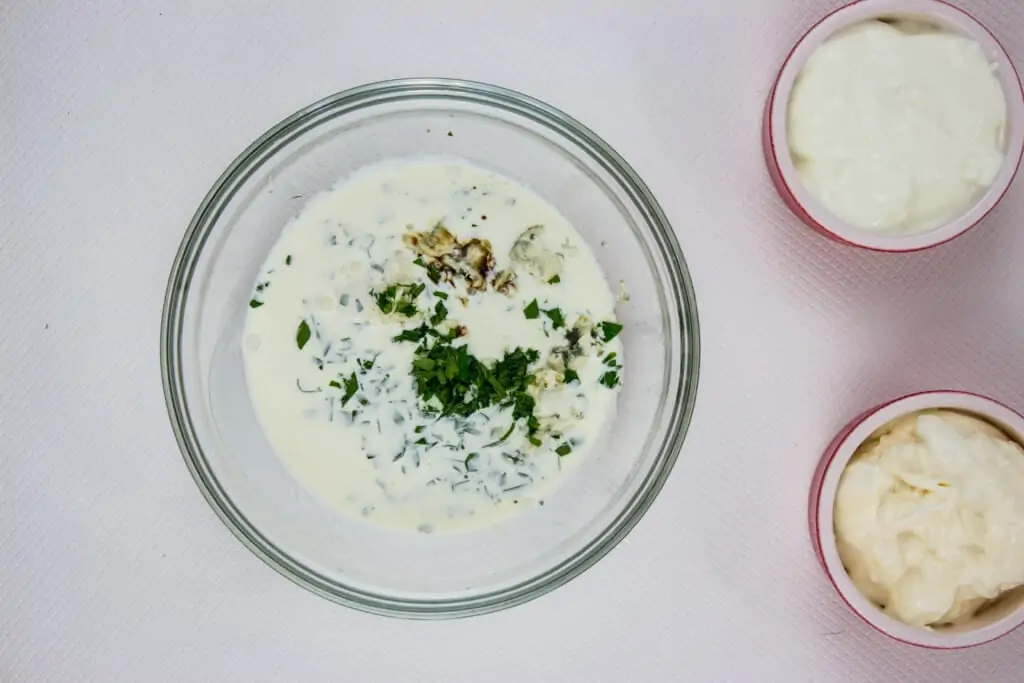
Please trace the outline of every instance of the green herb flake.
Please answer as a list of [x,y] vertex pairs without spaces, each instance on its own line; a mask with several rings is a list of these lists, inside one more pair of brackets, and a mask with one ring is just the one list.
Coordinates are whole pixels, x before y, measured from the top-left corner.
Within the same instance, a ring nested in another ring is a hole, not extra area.
[[393,284],[379,292],[371,292],[381,312],[385,314],[398,314],[408,317],[413,317],[418,311],[414,302],[424,290],[426,286],[421,283],[408,285],[404,284]]
[[604,364],[610,367],[616,367],[616,353],[612,352],[605,356],[603,360]]
[[575,370],[571,369],[566,369],[564,373],[564,377],[563,381],[566,385],[574,381],[579,381],[580,379],[578,374]]
[[360,361],[360,365],[366,370],[372,369],[376,361],[376,358],[373,359]]
[[545,315],[551,320],[554,329],[558,329],[565,326],[565,320],[561,309],[557,308],[549,309],[544,311]]
[[405,330],[394,337],[392,341],[403,341],[418,342],[430,335],[438,336],[437,331],[430,328],[427,325],[423,324],[416,328]]
[[610,389],[615,388],[619,383],[619,374],[615,371],[607,371],[599,379],[600,384]]
[[437,298],[444,300],[448,299],[448,294],[442,291],[439,290],[434,293]]
[[440,300],[435,304],[434,313],[431,317],[430,320],[431,325],[437,325],[444,321],[447,317],[448,311],[445,305]]
[[341,384],[337,381],[336,380],[332,380],[329,382],[329,386],[333,388],[339,389],[341,388]]
[[609,321],[604,321],[606,322],[599,323],[596,327],[600,328],[604,343],[612,340],[622,331],[623,327],[621,324]]
[[555,449],[555,453],[561,457],[565,456],[572,452],[572,448],[570,444],[566,442],[564,442]]
[[559,275],[555,275],[548,280],[548,284],[557,284],[561,282],[560,276]]
[[290,266],[292,262],[292,257],[290,254],[286,256],[285,260],[285,264],[286,266]]
[[254,309],[260,307],[265,304],[264,303],[255,299],[251,299],[249,303],[249,307]]
[[371,291],[371,294],[374,298],[381,312],[387,314],[394,311],[395,301],[398,289],[397,285],[391,285],[380,292]]
[[524,314],[526,319],[535,319],[539,317],[540,310],[536,298],[524,308]]
[[423,424],[418,426],[414,428],[414,433],[419,434],[423,432],[426,428]]
[[538,420],[535,415],[531,414],[528,418],[527,422],[528,430],[529,434],[533,434],[539,429],[540,425]]
[[302,350],[311,337],[311,329],[307,322],[303,320],[298,327],[296,335],[297,349]]
[[342,398],[342,407],[356,394],[359,389],[359,384],[355,371],[345,381],[345,392]]

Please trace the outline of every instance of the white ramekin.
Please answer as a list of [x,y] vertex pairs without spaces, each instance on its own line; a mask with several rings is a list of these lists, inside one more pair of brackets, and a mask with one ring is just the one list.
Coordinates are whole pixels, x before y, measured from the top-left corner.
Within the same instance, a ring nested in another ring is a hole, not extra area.
[[907,625],[885,614],[882,609],[863,595],[852,582],[840,559],[834,526],[834,506],[840,478],[855,451],[876,431],[897,418],[926,409],[945,408],[972,414],[993,424],[1024,445],[1024,417],[997,401],[975,394],[958,391],[929,391],[905,396],[877,406],[860,415],[842,429],[825,451],[812,481],[809,505],[809,526],[814,551],[827,576],[846,605],[866,623],[882,633],[900,642],[931,649],[957,649],[974,646],[996,640],[1024,624],[1024,590],[1018,589],[1010,597],[963,625],[932,630]]
[[[894,252],[916,251],[938,245],[953,239],[976,225],[997,205],[1008,189],[1020,165],[1024,144],[1024,94],[1019,77],[1009,56],[990,31],[966,12],[941,0],[859,0],[834,11],[815,25],[800,39],[786,58],[768,97],[763,122],[763,149],[770,177],[785,204],[801,220],[815,230],[839,242],[877,251]],[[1003,165],[990,187],[958,216],[928,231],[915,234],[887,234],[865,230],[839,218],[808,192],[799,179],[790,154],[787,127],[789,102],[794,84],[809,56],[826,40],[837,32],[870,19],[897,17],[919,18],[976,40],[991,61],[1006,98],[1007,110],[1006,152]]]

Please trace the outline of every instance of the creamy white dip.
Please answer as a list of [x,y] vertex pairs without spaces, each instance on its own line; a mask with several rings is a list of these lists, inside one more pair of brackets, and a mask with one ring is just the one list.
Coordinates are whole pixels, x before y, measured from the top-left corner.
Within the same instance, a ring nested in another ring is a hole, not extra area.
[[788,109],[788,140],[796,169],[806,189],[841,219],[863,229],[877,232],[911,234],[928,230],[964,211],[993,181],[1004,161],[1007,112],[1005,97],[993,67],[978,43],[968,38],[919,23],[868,21],[845,30],[826,41],[809,57],[794,86]]
[[[286,228],[265,262],[250,301],[243,344],[249,392],[267,439],[298,480],[340,513],[389,527],[430,533],[481,528],[541,504],[585,457],[614,418],[623,354],[614,311],[615,299],[592,252],[566,219],[534,192],[506,178],[459,161],[423,159],[371,166],[314,199]],[[413,368],[433,378],[432,344],[455,359],[457,377],[484,366],[498,373],[526,357],[533,419],[514,418],[513,398],[465,415],[446,413],[438,399],[425,400]]]

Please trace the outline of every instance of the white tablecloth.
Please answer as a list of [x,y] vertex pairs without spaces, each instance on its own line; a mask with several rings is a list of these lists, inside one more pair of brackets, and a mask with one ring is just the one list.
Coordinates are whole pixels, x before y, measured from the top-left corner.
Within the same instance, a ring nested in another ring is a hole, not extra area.
[[[890,642],[858,621],[842,606],[814,562],[806,533],[806,493],[818,453],[845,420],[874,402],[913,389],[952,386],[982,391],[1024,410],[1024,225],[1024,182],[1020,182],[983,227],[943,248],[906,257],[862,253],[830,243],[797,224],[774,194],[761,163],[759,128],[763,100],[779,61],[805,27],[837,3],[833,0],[732,0],[728,2],[591,1],[269,2],[11,0],[0,4],[0,593],[0,681],[523,681],[1011,682],[1024,678],[1024,631],[971,651],[932,654]],[[702,324],[703,362],[697,411],[679,463],[653,509],[624,543],[584,576],[532,604],[485,617],[439,624],[369,617],[315,597],[278,576],[238,543],[203,501],[182,462],[166,418],[158,368],[158,329],[166,275],[189,217],[214,179],[244,146],[285,115],[313,100],[362,81],[410,75],[462,76],[520,89],[568,111],[609,140],[650,184],[676,227],[695,280]],[[1024,8],[1018,0],[964,2],[997,31],[1020,66],[1024,64]]]

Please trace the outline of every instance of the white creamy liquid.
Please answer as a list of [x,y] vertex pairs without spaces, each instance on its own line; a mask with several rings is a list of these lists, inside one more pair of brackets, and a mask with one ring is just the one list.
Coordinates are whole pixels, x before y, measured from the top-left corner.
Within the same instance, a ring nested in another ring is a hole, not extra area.
[[[482,528],[542,503],[584,457],[613,419],[623,353],[619,337],[604,341],[608,328],[592,324],[615,320],[614,299],[595,257],[573,227],[551,206],[532,191],[508,179],[455,160],[417,160],[371,166],[313,200],[286,228],[265,262],[250,303],[244,337],[245,365],[250,395],[268,440],[296,478],[340,513],[385,526],[428,533]],[[464,418],[426,414],[411,371],[418,343],[393,338],[428,322],[440,303],[448,313],[438,330],[461,326],[465,334],[451,343],[490,364],[517,348],[537,350],[539,357],[532,365],[540,446],[532,444],[522,419],[502,441],[512,422],[512,408],[495,406]],[[488,239],[495,263],[484,291],[469,291],[468,281],[455,277],[434,282],[408,240],[413,233],[427,233],[440,223],[462,243],[472,238]],[[422,285],[414,317],[382,312],[374,295],[397,283]],[[568,346],[567,332],[582,328],[570,366],[580,379],[566,383],[565,369],[555,360]],[[494,276],[503,271],[514,273],[514,287],[496,291]],[[517,261],[509,253],[529,228],[532,239],[518,242]],[[535,299],[540,313],[532,319],[524,312]]]
[[1024,582],[1024,449],[991,424],[956,412],[942,410],[907,416],[893,423],[862,446],[843,474],[835,502],[835,529],[841,558],[857,588],[896,618],[908,624],[926,627],[967,621],[985,604]]
[[917,23],[869,21],[846,30],[827,40],[809,57],[794,86],[788,109],[789,144],[796,170],[809,192],[840,218],[864,230],[908,234],[926,231],[964,211],[993,181],[1004,161],[1007,108],[1003,91],[981,47],[973,40]]

